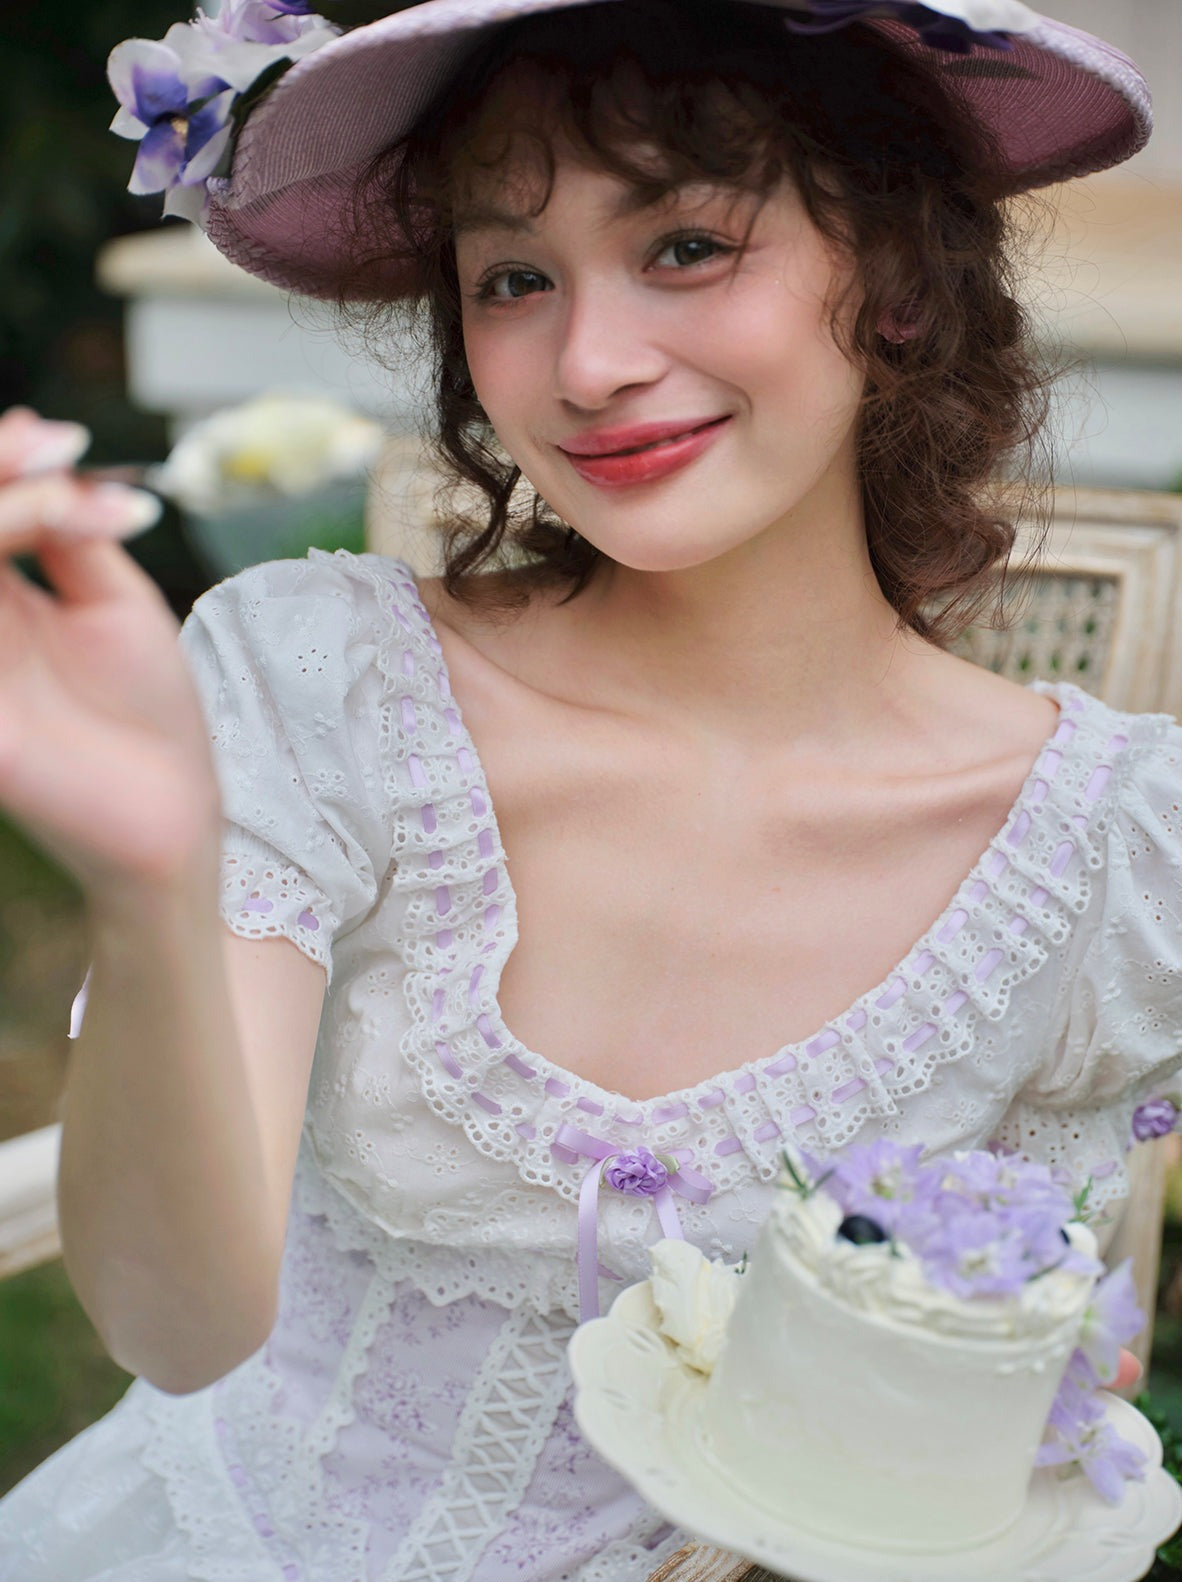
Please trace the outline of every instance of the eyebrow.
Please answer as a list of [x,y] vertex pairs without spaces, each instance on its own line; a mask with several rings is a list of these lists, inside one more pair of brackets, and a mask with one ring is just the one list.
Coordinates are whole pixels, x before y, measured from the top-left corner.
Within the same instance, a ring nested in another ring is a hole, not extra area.
[[[517,234],[536,235],[536,214],[524,213],[502,208],[491,202],[466,205],[453,218],[453,233],[457,235],[490,230],[503,230]],[[608,220],[626,218],[666,202],[675,203],[687,188],[706,187],[712,184],[695,182],[672,188],[657,198],[648,197],[641,188],[629,186],[624,189],[612,205]],[[728,190],[719,184],[717,191]]]

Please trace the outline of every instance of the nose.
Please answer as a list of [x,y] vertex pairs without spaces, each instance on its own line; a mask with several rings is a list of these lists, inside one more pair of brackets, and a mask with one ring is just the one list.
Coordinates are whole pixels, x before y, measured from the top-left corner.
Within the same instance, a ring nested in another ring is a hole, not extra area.
[[554,364],[555,393],[564,404],[585,411],[601,410],[622,393],[657,383],[669,368],[668,356],[653,339],[653,322],[620,282],[597,281],[584,284],[570,291],[565,312],[558,324]]

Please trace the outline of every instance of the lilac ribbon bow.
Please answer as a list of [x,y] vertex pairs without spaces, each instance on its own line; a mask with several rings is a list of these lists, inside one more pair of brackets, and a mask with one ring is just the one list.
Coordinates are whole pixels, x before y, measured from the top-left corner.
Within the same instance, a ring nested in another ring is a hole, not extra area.
[[598,1277],[601,1272],[614,1278],[610,1271],[602,1270],[598,1258],[598,1198],[601,1181],[625,1195],[650,1198],[665,1237],[685,1239],[673,1199],[674,1192],[692,1203],[705,1203],[713,1193],[713,1184],[705,1177],[667,1155],[657,1156],[644,1146],[626,1150],[563,1123],[550,1147],[553,1154],[568,1163],[576,1163],[581,1156],[596,1161],[583,1180],[579,1195],[577,1262],[581,1322],[599,1315]]

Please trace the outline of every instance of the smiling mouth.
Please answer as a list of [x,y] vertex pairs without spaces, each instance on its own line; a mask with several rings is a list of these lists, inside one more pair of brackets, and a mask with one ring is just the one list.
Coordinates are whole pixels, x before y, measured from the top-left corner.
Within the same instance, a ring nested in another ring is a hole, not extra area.
[[719,426],[728,420],[728,414],[672,433],[663,434],[652,440],[608,450],[574,451],[560,447],[568,457],[578,462],[599,462],[643,454],[670,447]]
[[[692,464],[711,447],[718,432],[730,422],[730,413],[720,417],[700,422],[672,432],[660,432],[661,425],[648,425],[651,437],[640,439],[624,430],[613,433],[609,430],[602,431],[602,441],[590,435],[573,442],[590,447],[585,450],[560,450],[577,474],[587,483],[609,489],[631,488],[668,478]],[[616,437],[635,441],[609,450],[601,446]],[[645,426],[637,425],[642,435]]]
[[647,443],[612,451],[604,454],[611,457],[636,455],[674,445],[692,436],[717,426],[727,419],[719,418]]

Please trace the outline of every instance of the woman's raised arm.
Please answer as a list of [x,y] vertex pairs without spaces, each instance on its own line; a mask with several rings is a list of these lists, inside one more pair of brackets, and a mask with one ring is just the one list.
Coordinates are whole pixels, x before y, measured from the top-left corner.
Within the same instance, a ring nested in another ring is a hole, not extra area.
[[[85,1025],[74,1049],[64,1105],[59,1204],[65,1264],[79,1297],[115,1360],[164,1389],[180,1393],[206,1385],[258,1349],[273,1320],[289,1194],[324,986],[324,971],[286,942],[236,940],[218,919],[217,881],[221,810],[205,719],[177,640],[177,624],[155,586],[116,541],[152,519],[147,498],[117,485],[89,484],[68,472],[71,430],[17,409],[0,417],[0,806],[79,879],[88,905],[93,966]],[[19,553],[36,553],[53,591],[36,588],[9,563]]]

